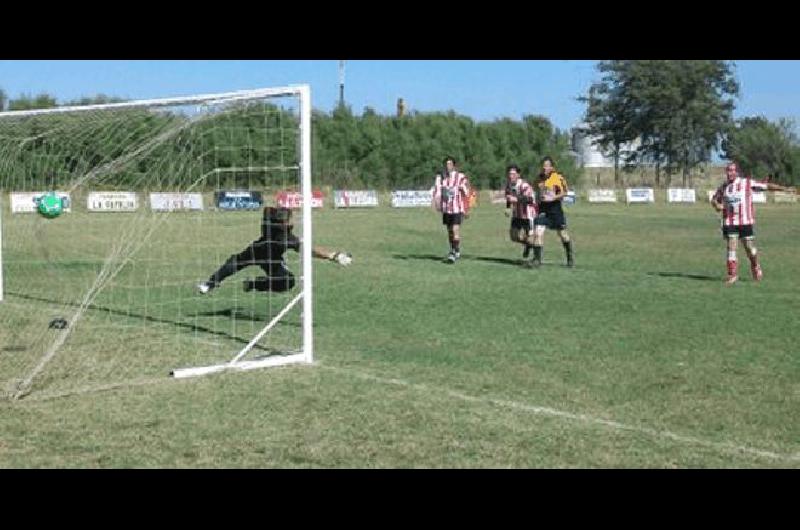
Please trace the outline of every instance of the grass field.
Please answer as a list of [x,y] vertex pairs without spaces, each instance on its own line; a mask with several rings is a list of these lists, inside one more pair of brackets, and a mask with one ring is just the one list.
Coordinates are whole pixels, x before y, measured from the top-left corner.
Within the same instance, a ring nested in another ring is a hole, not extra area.
[[[173,381],[167,374],[191,350],[192,361],[206,361],[221,349],[247,341],[276,308],[240,294],[235,280],[205,299],[192,293],[192,284],[256,234],[258,214],[228,213],[199,256],[188,235],[203,229],[202,215],[173,215],[139,257],[152,267],[125,267],[87,310],[75,337],[45,370],[30,395],[18,401],[0,401],[0,467],[293,467],[404,468],[721,467],[800,468],[800,326],[796,323],[800,308],[800,209],[795,205],[759,205],[757,241],[766,278],[760,284],[750,281],[746,258],[740,250],[741,282],[731,288],[723,285],[725,253],[716,217],[707,204],[630,206],[578,204],[566,209],[576,251],[576,269],[563,268],[564,254],[554,233],[547,233],[543,268],[529,271],[517,265],[522,249],[509,241],[502,206],[481,204],[463,227],[462,261],[445,266],[446,234],[436,214],[427,209],[323,210],[314,213],[316,243],[353,252],[355,262],[348,268],[315,261],[315,364]],[[0,379],[7,383],[32,367],[30,352],[48,341],[47,323],[61,307],[53,301],[79,298],[101,269],[108,243],[124,215],[72,214],[45,226],[34,216],[3,215],[6,298],[0,305]],[[48,256],[12,236],[15,231],[47,239]],[[299,334],[295,317],[279,328],[287,341]],[[120,329],[137,329],[138,344],[120,344]],[[55,398],[59,388],[87,388]],[[113,386],[73,385],[72,378]]]

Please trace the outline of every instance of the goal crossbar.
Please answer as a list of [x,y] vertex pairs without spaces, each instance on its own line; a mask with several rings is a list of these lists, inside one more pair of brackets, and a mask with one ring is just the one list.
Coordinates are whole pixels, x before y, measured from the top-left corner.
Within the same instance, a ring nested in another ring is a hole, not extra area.
[[98,110],[117,110],[131,108],[175,106],[208,103],[228,103],[233,101],[271,97],[290,96],[300,96],[309,89],[307,85],[294,85],[283,87],[236,91],[232,92],[191,96],[184,96],[101,104],[78,106],[69,106],[50,108],[0,112],[0,117],[21,117],[45,114],[55,114],[77,112],[86,112]]

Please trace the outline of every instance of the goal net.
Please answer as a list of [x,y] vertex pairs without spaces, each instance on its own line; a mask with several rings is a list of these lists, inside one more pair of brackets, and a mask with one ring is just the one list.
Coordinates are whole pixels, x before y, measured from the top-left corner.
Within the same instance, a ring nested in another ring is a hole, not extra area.
[[[57,395],[84,392],[158,378],[192,376],[228,369],[245,369],[299,362],[312,362],[311,203],[310,162],[310,94],[307,85],[91,106],[0,113],[0,392],[13,400],[30,394]],[[294,276],[293,286],[285,291],[251,289],[265,273],[257,263],[230,276],[207,294],[197,288],[232,257],[260,238],[263,207],[286,206],[293,208],[291,232],[303,242],[298,253],[290,248],[278,258]],[[54,195],[64,211],[56,217],[46,217],[38,209],[44,198]]]

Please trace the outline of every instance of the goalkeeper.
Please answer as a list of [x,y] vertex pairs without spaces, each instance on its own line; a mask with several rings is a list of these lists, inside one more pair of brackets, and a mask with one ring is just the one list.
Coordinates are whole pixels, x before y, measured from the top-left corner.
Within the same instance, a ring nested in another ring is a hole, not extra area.
[[[292,233],[291,210],[284,208],[264,207],[261,229],[261,237],[239,253],[230,256],[226,262],[205,281],[197,284],[197,290],[203,295],[217,287],[228,277],[249,266],[254,265],[260,266],[266,275],[244,281],[244,291],[284,292],[295,286],[295,276],[286,268],[283,255],[289,248],[299,253],[301,241]],[[313,257],[334,261],[345,266],[353,262],[350,253],[336,252],[320,247],[313,247],[312,252]]]

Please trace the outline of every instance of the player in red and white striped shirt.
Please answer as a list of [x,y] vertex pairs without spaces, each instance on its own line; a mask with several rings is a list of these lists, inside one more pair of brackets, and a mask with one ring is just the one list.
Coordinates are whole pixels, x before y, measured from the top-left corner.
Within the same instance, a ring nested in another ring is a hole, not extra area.
[[470,185],[467,177],[456,169],[456,160],[452,157],[446,157],[445,162],[445,170],[443,174],[438,174],[435,181],[433,196],[434,207],[442,213],[443,224],[447,227],[450,250],[446,259],[449,263],[453,263],[460,258],[460,226],[469,210]]
[[753,204],[753,192],[770,190],[785,191],[793,191],[794,188],[782,186],[764,181],[759,181],[748,177],[742,177],[738,166],[734,161],[726,165],[726,182],[721,185],[713,196],[711,202],[714,209],[722,214],[722,233],[727,242],[727,276],[726,283],[730,285],[738,281],[737,266],[737,249],[738,239],[741,238],[751,265],[752,278],[756,281],[762,280],[763,275],[754,241],[754,234],[755,214]]
[[537,207],[533,187],[521,177],[521,172],[518,166],[511,164],[507,169],[506,205],[513,210],[511,214],[510,237],[511,241],[524,244],[523,259],[527,259],[533,242],[534,232],[533,222],[537,214]]

